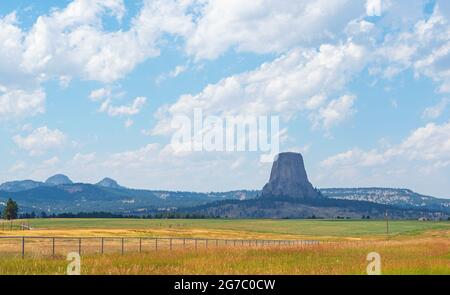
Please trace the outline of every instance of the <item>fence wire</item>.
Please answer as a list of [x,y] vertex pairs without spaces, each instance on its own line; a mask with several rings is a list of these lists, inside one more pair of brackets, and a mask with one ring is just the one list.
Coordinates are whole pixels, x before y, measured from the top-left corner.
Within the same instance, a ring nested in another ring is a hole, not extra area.
[[127,253],[137,253],[167,250],[172,251],[180,249],[193,250],[220,248],[228,248],[243,247],[248,248],[302,246],[308,246],[317,245],[323,242],[316,240],[269,240],[221,239],[179,238],[133,237],[61,237],[39,236],[0,236],[0,255],[10,256],[33,257],[40,257],[38,256],[51,257],[63,256],[71,252],[76,252],[82,255],[119,253],[123,255]]

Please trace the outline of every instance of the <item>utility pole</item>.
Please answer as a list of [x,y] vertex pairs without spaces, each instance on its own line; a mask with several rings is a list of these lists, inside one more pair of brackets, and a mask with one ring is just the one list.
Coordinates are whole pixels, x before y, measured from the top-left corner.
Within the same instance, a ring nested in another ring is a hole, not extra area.
[[386,226],[386,234],[388,238],[389,236],[389,224],[388,213],[387,208],[385,212]]

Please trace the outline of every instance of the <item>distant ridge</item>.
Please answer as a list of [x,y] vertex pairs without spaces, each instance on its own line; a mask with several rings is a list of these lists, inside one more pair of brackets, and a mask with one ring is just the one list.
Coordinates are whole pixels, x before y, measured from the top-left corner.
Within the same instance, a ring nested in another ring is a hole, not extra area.
[[18,202],[22,212],[29,213],[33,212],[38,213],[42,212],[59,214],[60,213],[68,213],[91,212],[93,208],[97,210],[117,214],[133,214],[137,215],[172,211],[183,208],[201,205],[216,201],[233,199],[242,200],[255,198],[259,191],[240,190],[225,192],[219,192],[201,193],[193,192],[133,189],[123,187],[113,179],[107,177],[95,184],[81,183],[73,183],[67,176],[61,174],[50,177],[45,183],[30,180],[6,182],[0,186],[0,211],[3,204],[10,198]]
[[366,201],[381,204],[392,205],[404,208],[426,208],[434,210],[440,210],[450,212],[450,199],[438,198],[419,194],[409,189],[399,188],[369,187],[365,188],[328,188],[320,189],[320,192],[325,196],[329,198],[346,200],[361,201]]
[[[450,199],[436,198],[419,194],[407,189],[381,188],[335,188],[313,189],[320,197],[305,198],[301,195],[266,197],[261,197],[263,190],[238,190],[226,192],[217,192],[201,193],[193,192],[135,189],[123,187],[115,180],[107,177],[95,184],[79,183],[73,183],[66,175],[59,174],[49,178],[46,183],[32,180],[12,181],[0,184],[0,207],[9,197],[17,201],[24,212],[76,213],[81,212],[91,212],[93,208],[103,211],[118,214],[147,214],[154,212],[193,211],[188,208],[196,208],[205,212],[231,217],[244,217],[248,216],[282,218],[305,218],[313,215],[319,217],[329,216],[331,218],[341,215],[356,217],[364,215],[374,217],[384,215],[384,208],[396,208],[397,216],[412,218],[420,215],[422,211],[435,219],[442,215],[432,213],[441,212],[450,216]],[[282,182],[274,181],[270,189],[275,188]],[[278,178],[280,174],[276,172],[269,182]],[[402,214],[402,210],[412,212]],[[291,175],[300,175],[296,171]],[[270,208],[270,215],[265,215]],[[364,213],[359,209],[364,208]]]
[[0,191],[11,192],[16,192],[28,190],[42,186],[44,183],[31,180],[24,180],[22,181],[16,181],[6,182],[0,185]]
[[[442,220],[450,217],[450,201],[434,204],[424,204],[417,206],[403,204],[402,206],[388,201],[382,203],[379,196],[387,191],[377,192],[377,198],[370,200],[366,191],[353,195],[347,190],[316,190],[308,180],[302,155],[298,153],[281,153],[276,157],[272,167],[269,181],[263,188],[261,197],[251,200],[240,201],[230,200],[212,203],[185,210],[183,213],[191,213],[209,216],[232,218],[361,218],[366,217],[379,219],[384,217],[387,211],[392,219],[412,219],[421,218]],[[419,197],[415,196],[414,200],[418,199],[425,201],[426,197]],[[411,190],[403,193],[412,194]],[[365,196],[360,198],[361,194]]]

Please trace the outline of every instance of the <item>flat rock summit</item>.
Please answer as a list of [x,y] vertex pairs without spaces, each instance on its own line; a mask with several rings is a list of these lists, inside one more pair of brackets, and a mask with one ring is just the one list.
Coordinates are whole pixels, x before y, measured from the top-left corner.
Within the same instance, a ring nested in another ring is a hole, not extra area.
[[272,167],[269,182],[264,187],[262,193],[262,198],[284,197],[299,198],[299,199],[320,197],[320,195],[309,181],[306,172],[302,155],[299,153],[287,152],[285,153],[280,153],[276,158]]

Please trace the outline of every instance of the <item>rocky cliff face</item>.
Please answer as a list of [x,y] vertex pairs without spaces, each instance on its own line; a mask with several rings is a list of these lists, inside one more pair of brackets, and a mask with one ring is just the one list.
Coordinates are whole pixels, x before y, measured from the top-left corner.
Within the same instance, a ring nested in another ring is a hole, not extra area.
[[276,158],[272,168],[269,182],[263,187],[262,197],[280,197],[280,196],[296,198],[315,198],[320,196],[318,192],[313,188],[312,184],[308,180],[303,160],[302,155],[298,153],[281,153]]
[[114,180],[110,178],[104,178],[104,179],[96,184],[98,186],[110,188],[119,189],[124,188],[118,184],[117,181]]
[[57,186],[60,185],[64,185],[73,184],[73,182],[65,175],[61,174],[57,174],[47,179],[45,183],[48,185],[53,185]]

